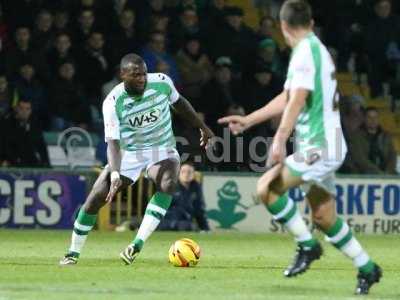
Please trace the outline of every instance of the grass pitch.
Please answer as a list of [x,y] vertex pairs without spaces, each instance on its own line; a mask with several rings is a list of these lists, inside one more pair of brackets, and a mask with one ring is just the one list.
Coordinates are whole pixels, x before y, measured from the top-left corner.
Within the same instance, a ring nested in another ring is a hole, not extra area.
[[[384,276],[382,282],[373,287],[368,297],[353,296],[356,272],[349,261],[331,246],[322,241],[325,251],[321,260],[317,261],[307,273],[292,279],[283,278],[282,271],[292,259],[295,244],[288,235],[226,233],[199,234],[187,233],[156,233],[150,239],[134,264],[130,266],[123,266],[117,255],[133,237],[133,233],[95,232],[91,233],[78,265],[67,267],[59,267],[58,262],[69,244],[70,231],[19,230],[0,230],[0,300],[17,299],[97,299],[250,299],[400,299],[400,236],[364,236],[359,238],[371,255],[384,268]],[[168,250],[172,242],[180,237],[189,237],[198,242],[202,249],[202,256],[198,266],[193,268],[177,268],[170,265],[167,260]]]

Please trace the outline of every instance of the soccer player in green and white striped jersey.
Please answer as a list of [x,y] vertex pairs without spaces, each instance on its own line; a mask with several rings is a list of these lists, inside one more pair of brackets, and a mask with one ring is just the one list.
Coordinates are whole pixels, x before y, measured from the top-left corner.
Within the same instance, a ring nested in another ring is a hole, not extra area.
[[[281,28],[287,43],[293,49],[283,92],[264,107],[244,117],[238,116],[231,116],[220,119],[220,123],[228,123],[233,133],[239,133],[274,116],[282,115],[281,123],[274,137],[269,156],[268,162],[271,167],[258,181],[257,191],[259,198],[263,200],[268,210],[278,222],[282,223],[295,237],[298,247],[293,264],[284,271],[285,277],[293,277],[306,271],[314,260],[319,259],[322,254],[322,249],[319,243],[312,235],[298,211],[294,202],[288,196],[288,189],[297,186],[301,186],[311,207],[313,220],[317,227],[326,234],[327,238],[334,246],[351,259],[358,270],[358,279],[355,294],[367,294],[374,283],[379,282],[382,272],[379,266],[373,262],[354,236],[346,222],[336,215],[334,195],[334,173],[342,164],[347,150],[341,127],[337,99],[337,82],[335,78],[335,66],[326,48],[312,31],[313,23],[311,9],[306,0],[286,0],[280,10]],[[294,128],[296,133],[296,152],[286,158],[286,143]]]
[[76,264],[88,234],[95,224],[98,211],[103,205],[112,200],[118,190],[134,183],[143,171],[155,183],[156,192],[150,200],[146,208],[145,215],[135,238],[120,254],[121,259],[127,264],[131,264],[142,249],[145,242],[158,225],[171,204],[172,197],[177,181],[180,164],[180,157],[175,148],[175,139],[172,129],[170,109],[172,106],[176,112],[192,126],[201,130],[201,146],[207,146],[213,133],[198,116],[188,101],[177,92],[172,81],[167,75],[160,73],[147,74],[146,65],[140,56],[133,54],[128,54],[121,59],[121,77],[123,81],[112,90],[103,102],[103,113],[107,150],[108,164],[99,176],[80,211],[75,222],[69,251],[60,262],[61,265],[71,265]]

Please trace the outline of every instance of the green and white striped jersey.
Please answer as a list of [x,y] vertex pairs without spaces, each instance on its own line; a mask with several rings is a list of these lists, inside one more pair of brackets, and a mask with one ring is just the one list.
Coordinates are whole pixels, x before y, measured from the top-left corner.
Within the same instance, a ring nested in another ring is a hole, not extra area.
[[293,49],[286,80],[284,88],[290,93],[293,89],[302,88],[310,91],[306,104],[303,109],[297,120],[295,129],[296,133],[296,142],[297,150],[304,153],[312,149],[328,149],[332,156],[339,151],[345,154],[347,150],[341,126],[338,106],[337,81],[335,77],[335,66],[331,57],[328,51],[315,34],[311,32]]
[[150,149],[156,147],[162,148],[175,147],[176,145],[175,138],[173,133],[169,106],[179,99],[179,95],[172,81],[167,75],[160,73],[149,73],[147,76],[147,83],[143,95],[139,96],[133,95],[129,95],[124,88],[124,82],[116,85],[103,102],[103,112],[105,132],[105,139],[115,139],[120,140],[121,149],[129,151],[133,151]]

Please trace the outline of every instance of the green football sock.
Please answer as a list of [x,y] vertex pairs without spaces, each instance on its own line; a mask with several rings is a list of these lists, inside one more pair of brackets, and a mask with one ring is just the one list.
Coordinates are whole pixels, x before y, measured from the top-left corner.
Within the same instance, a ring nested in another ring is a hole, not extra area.
[[374,264],[366,252],[362,247],[358,241],[353,235],[351,230],[347,224],[342,219],[338,217],[335,222],[325,233],[328,237],[330,242],[338,249],[347,256],[352,259],[354,265],[358,268],[360,272],[368,273],[372,271],[374,267]]
[[156,192],[150,200],[146,208],[145,215],[135,238],[132,243],[137,247],[140,251],[148,237],[152,234],[159,224],[161,220],[165,215],[172,201],[172,196],[166,193]]
[[293,200],[289,198],[287,193],[278,198],[275,202],[266,206],[269,212],[273,215],[274,219],[284,225],[290,233],[294,235],[295,239],[300,246],[306,249],[309,249],[313,247],[317,244],[317,240],[313,237],[311,233],[297,209],[297,207]]
[[77,257],[79,257],[80,252],[86,241],[88,233],[91,231],[96,222],[97,215],[92,215],[85,212],[84,207],[81,208],[75,221],[72,235],[71,244],[69,251],[72,254]]

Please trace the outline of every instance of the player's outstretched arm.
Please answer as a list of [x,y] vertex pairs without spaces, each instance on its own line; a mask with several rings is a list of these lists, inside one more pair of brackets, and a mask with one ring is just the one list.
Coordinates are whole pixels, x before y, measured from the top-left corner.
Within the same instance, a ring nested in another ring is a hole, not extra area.
[[304,106],[305,106],[306,100],[309,94],[308,90],[301,88],[291,90],[290,98],[285,109],[279,126],[274,137],[273,143],[271,149],[270,155],[268,160],[267,165],[271,166],[284,161],[286,154],[286,144],[293,130],[297,120]]
[[107,155],[108,163],[111,173],[111,183],[109,192],[106,199],[106,202],[111,202],[114,197],[122,183],[119,175],[121,163],[121,158],[122,158],[120,149],[119,140],[107,139]]
[[233,134],[239,134],[248,129],[256,125],[266,121],[270,119],[283,113],[287,102],[287,97],[285,91],[277,96],[266,105],[259,109],[246,116],[229,116],[219,119],[218,122],[220,124],[229,124],[229,127]]
[[198,115],[192,106],[187,99],[180,95],[179,99],[173,105],[174,111],[188,123],[192,126],[199,129],[201,133],[201,137],[200,144],[203,147],[207,147],[209,144],[209,140],[215,135],[212,131],[203,121]]

